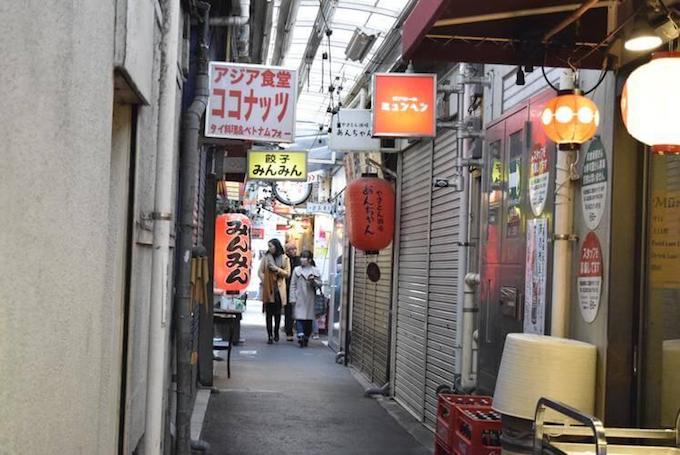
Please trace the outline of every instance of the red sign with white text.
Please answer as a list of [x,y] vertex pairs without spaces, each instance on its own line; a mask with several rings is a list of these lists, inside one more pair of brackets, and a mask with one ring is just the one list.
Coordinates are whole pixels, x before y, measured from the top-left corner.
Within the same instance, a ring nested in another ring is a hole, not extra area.
[[372,105],[373,109],[373,137],[434,137],[436,133],[436,74],[386,73],[374,75],[374,81]]
[[599,238],[594,232],[589,232],[586,236],[581,247],[580,254],[578,276],[577,280],[579,304],[583,318],[586,322],[591,323],[594,321],[598,313],[603,283],[603,258]]
[[297,71],[278,67],[217,62],[211,62],[209,69],[209,100],[206,115],[205,136],[210,137],[272,142],[295,142],[295,113],[297,89]]

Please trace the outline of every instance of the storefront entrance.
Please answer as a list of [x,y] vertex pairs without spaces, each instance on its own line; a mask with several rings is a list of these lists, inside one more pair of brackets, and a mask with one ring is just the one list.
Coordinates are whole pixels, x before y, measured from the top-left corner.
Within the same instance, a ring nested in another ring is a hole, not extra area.
[[656,155],[648,154],[647,212],[646,240],[644,248],[644,302],[641,309],[641,344],[639,406],[641,424],[648,427],[673,426],[680,406],[680,155]]

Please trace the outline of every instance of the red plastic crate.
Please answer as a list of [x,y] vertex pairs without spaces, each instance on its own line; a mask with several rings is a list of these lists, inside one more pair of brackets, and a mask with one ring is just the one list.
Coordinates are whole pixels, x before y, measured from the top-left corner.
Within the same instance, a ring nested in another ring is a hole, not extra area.
[[451,453],[439,440],[435,440],[435,446],[434,455],[451,455]]
[[440,394],[438,400],[436,435],[436,439],[446,450],[451,451],[457,425],[458,413],[457,406],[464,405],[478,405],[491,406],[492,402],[492,398],[487,396],[463,395],[445,394]]
[[501,433],[501,424],[500,415],[491,408],[491,406],[467,405],[462,405],[458,407],[458,419],[455,427],[455,433],[451,447],[453,455],[501,455],[500,439]]

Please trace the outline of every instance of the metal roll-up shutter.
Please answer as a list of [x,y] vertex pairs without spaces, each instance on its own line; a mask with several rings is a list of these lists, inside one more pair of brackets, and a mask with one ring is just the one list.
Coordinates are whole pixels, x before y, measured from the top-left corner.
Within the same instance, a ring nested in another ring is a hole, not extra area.
[[459,195],[453,187],[433,189],[433,179],[446,179],[453,183],[455,175],[456,140],[454,132],[448,132],[439,136],[434,142],[421,143],[404,152],[401,169],[399,248],[395,256],[398,265],[397,304],[394,392],[397,401],[430,428],[436,425],[437,388],[442,384],[450,386],[454,383],[455,364],[456,311],[458,266]]
[[[381,386],[389,380],[390,324],[391,283],[392,271],[392,246],[375,255],[367,255],[361,251],[355,250],[353,294],[352,335],[350,351],[350,364],[374,384]],[[374,262],[379,266],[381,274],[378,282],[373,282],[368,279],[366,269],[370,262]]]
[[[455,369],[456,308],[457,297],[458,257],[459,252],[458,241],[460,217],[460,193],[451,187],[432,190],[431,211],[428,293],[427,345],[426,356],[427,360],[425,406],[425,423],[433,428],[436,424],[437,387],[443,384],[451,385],[454,381]],[[456,137],[453,131],[436,138],[435,144],[433,168],[433,178],[453,180],[455,175]]]
[[424,403],[426,360],[424,353],[427,334],[428,266],[430,202],[432,187],[432,142],[422,142],[403,152],[401,171],[399,237],[397,288],[396,331],[394,396],[399,403],[422,421]]

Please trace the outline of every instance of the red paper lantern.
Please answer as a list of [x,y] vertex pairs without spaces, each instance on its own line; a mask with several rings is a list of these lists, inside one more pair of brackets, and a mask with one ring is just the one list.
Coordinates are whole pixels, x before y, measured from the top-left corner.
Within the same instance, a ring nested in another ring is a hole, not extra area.
[[347,186],[345,201],[347,217],[347,229],[350,243],[357,249],[374,254],[388,246],[392,241],[394,232],[395,204],[395,196],[394,191],[390,183],[370,173],[352,182]]
[[250,279],[252,260],[252,252],[250,248],[251,232],[251,221],[243,214],[222,214],[217,217],[215,233],[214,287],[223,290],[227,293],[237,293],[247,288]]

